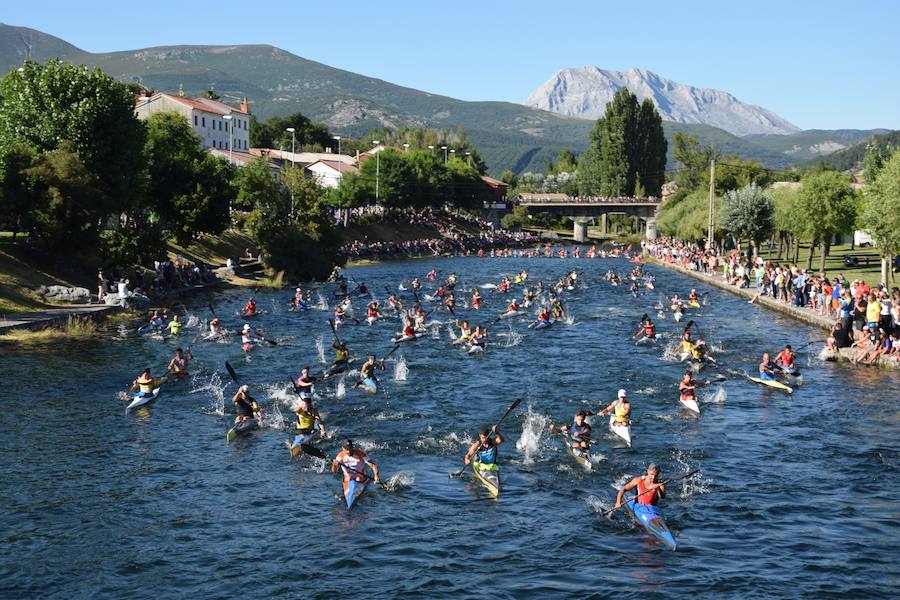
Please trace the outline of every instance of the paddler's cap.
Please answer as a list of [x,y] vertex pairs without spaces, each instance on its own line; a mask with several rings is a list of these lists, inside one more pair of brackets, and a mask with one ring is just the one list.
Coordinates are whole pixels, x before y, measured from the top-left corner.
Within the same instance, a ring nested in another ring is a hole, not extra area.
[[300,287],[299,287],[294,291],[299,292],[301,292],[302,291]]
[[240,389],[243,392],[248,392],[249,390],[249,386],[245,384],[246,385],[242,385]]
[[353,441],[348,438],[343,441],[342,447],[347,450],[352,450],[354,447]]
[[625,389],[620,389],[618,392],[618,397],[625,397],[627,394]]
[[246,323],[243,326],[243,330],[246,331],[250,330],[250,325]]

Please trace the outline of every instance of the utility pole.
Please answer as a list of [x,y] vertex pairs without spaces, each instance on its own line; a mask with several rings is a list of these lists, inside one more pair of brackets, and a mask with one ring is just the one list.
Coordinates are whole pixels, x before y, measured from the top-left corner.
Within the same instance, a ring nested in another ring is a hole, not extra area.
[[707,250],[711,251],[714,247],[715,210],[715,205],[714,201],[715,195],[715,160],[711,158],[710,169],[709,199],[708,212],[708,222],[707,245]]

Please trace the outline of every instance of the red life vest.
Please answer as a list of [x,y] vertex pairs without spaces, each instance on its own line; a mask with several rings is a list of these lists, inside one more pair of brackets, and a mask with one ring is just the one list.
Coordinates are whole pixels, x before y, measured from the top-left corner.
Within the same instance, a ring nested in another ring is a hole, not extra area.
[[637,488],[639,496],[637,497],[636,502],[647,505],[655,505],[658,500],[658,491],[655,489],[646,493],[643,493],[648,490],[648,486],[644,482],[644,478],[642,477],[638,480]]

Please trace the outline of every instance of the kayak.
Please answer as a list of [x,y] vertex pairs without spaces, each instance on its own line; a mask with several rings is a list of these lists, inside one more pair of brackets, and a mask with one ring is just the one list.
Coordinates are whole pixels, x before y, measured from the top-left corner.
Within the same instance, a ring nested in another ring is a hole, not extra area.
[[414,341],[426,334],[416,334],[411,336],[401,336],[396,338],[392,338],[391,342],[396,344],[405,342]]
[[344,496],[348,509],[350,509],[358,498],[364,493],[367,484],[367,480],[359,481],[352,479],[344,481]]
[[629,447],[631,447],[631,442],[630,425],[616,425],[616,416],[610,415],[609,427],[612,432],[626,442]]
[[515,310],[517,311],[507,311],[499,315],[498,319],[503,319],[514,316],[522,313],[520,312],[522,311]]
[[782,365],[778,365],[784,375],[795,377],[801,377],[801,372],[797,368],[792,366],[788,367]]
[[677,544],[672,534],[656,506],[636,503],[634,499],[630,499],[625,503],[629,513],[633,519],[643,526],[645,530],[671,548],[673,551],[676,550]]
[[372,325],[377,321],[377,317],[367,317],[366,320],[367,324],[371,326]]
[[485,347],[483,346],[471,345],[468,350],[468,354],[475,354],[480,353],[485,351]]
[[371,378],[365,378],[361,381],[360,386],[367,391],[373,394],[377,393],[378,389],[377,381]]
[[528,327],[537,330],[542,329],[550,327],[553,323],[553,321],[546,320],[548,321],[538,321],[535,323],[533,323]]
[[235,424],[226,434],[226,443],[229,444],[236,438],[238,434],[242,434],[257,429],[259,425],[257,418],[250,418],[252,419],[245,420]]
[[138,334],[142,336],[145,335],[158,332],[162,329],[162,325],[156,325],[149,323],[137,329]]
[[334,363],[325,371],[324,376],[325,378],[333,376],[344,372],[349,369],[349,360],[345,361],[337,361]]
[[500,486],[499,469],[495,464],[493,468],[482,468],[478,462],[473,462],[472,465],[473,476],[475,480],[481,483],[494,498],[498,497],[500,492]]
[[132,395],[132,401],[126,408],[126,413],[135,408],[146,405],[154,401],[158,397],[161,387],[157,387],[148,395],[144,395],[140,393]]
[[308,434],[296,434],[289,448],[290,454],[292,460],[296,458],[300,455],[302,451],[301,446],[307,443],[315,436],[317,432],[313,432]]
[[684,407],[698,415],[700,414],[700,408],[698,402],[694,399],[685,399],[679,398],[680,404]]
[[787,392],[788,394],[792,394],[793,390],[791,387],[781,382],[774,380],[769,380],[763,379],[756,377],[748,376],[748,379],[751,381],[781,390]]
[[592,469],[592,465],[589,454],[580,449],[576,450],[567,439],[565,442],[567,453],[586,469],[590,470]]

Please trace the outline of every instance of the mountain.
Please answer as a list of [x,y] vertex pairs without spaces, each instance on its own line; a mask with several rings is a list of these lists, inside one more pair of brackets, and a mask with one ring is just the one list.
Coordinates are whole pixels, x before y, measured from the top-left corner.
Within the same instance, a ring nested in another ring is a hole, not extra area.
[[861,169],[867,146],[871,143],[883,148],[890,146],[894,148],[900,148],[900,130],[868,137],[846,148],[820,158],[808,162],[812,165],[821,165],[841,171],[856,171]]
[[754,134],[743,138],[769,151],[781,153],[797,162],[809,161],[818,157],[826,156],[849,147],[859,142],[880,134],[889,133],[887,129],[860,130],[851,129],[841,130],[807,130],[787,135],[765,134]]
[[[362,136],[374,127],[417,126],[452,129],[463,127],[483,156],[493,174],[500,174],[504,169],[541,171],[564,147],[579,153],[585,149],[593,122],[507,102],[469,102],[412,89],[311,61],[267,45],[213,46],[169,46],[108,53],[88,53],[60,39],[35,30],[0,24],[0,70],[19,67],[27,56],[40,62],[57,57],[79,64],[99,67],[120,80],[139,83],[157,90],[197,95],[214,88],[226,101],[248,96],[252,112],[260,119],[299,111],[315,120],[327,123],[334,132],[350,136]],[[797,161],[789,155],[757,145],[711,125],[665,122],[664,128],[670,140],[674,131],[682,130],[699,136],[702,143],[717,146],[721,151],[760,161],[769,168],[782,168]]]
[[567,68],[559,71],[525,100],[525,105],[568,116],[595,119],[602,116],[608,103],[619,89],[626,87],[642,101],[648,97],[654,102],[663,119],[679,123],[694,123],[712,125],[739,136],[754,134],[787,134],[798,132],[799,128],[764,108],[744,103],[728,93],[722,91],[685,85],[662,77],[646,69],[630,69],[623,72],[599,69],[596,65],[577,68]]

